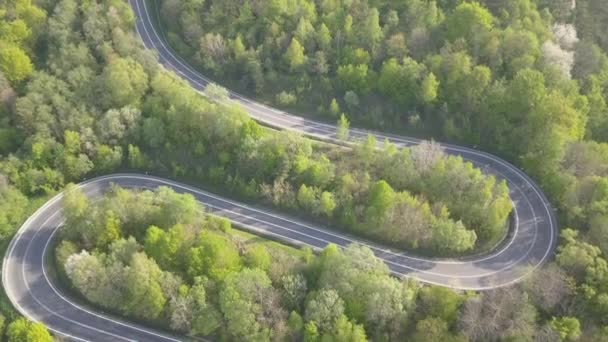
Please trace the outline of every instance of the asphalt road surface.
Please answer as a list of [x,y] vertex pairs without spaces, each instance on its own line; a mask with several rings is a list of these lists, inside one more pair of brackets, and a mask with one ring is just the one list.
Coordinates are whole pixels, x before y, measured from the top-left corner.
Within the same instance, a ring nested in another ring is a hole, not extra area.
[[[319,249],[330,243],[345,246],[355,241],[369,246],[387,265],[395,276],[413,278],[423,282],[459,289],[487,290],[518,282],[553,255],[557,236],[557,223],[551,206],[538,186],[521,170],[499,158],[477,150],[451,145],[443,144],[447,153],[461,156],[486,172],[506,181],[509,187],[513,208],[512,228],[506,240],[494,250],[482,255],[456,260],[417,257],[361,241],[325,228],[262,209],[246,205],[176,182],[149,176],[130,174],[115,174],[94,179],[78,185],[89,198],[101,197],[112,183],[128,188],[142,188],[151,189],[161,186],[168,186],[181,193],[190,193],[210,211],[225,217],[244,228],[260,234],[301,245],[307,245]],[[73,340],[88,341],[175,341],[184,339],[101,313],[78,303],[57,286],[47,270],[52,238],[63,222],[61,203],[61,193],[49,201],[27,220],[12,240],[4,259],[2,281],[9,299],[24,316],[43,323],[53,332]],[[210,81],[192,68],[172,51],[152,25],[151,16],[157,15],[144,0],[129,0],[137,19],[137,30],[147,48],[156,50],[160,63],[186,80],[200,92]],[[330,142],[336,141],[336,127],[291,115],[255,102],[231,91],[229,102],[237,102],[255,119],[269,126],[295,131]],[[421,140],[356,129],[350,129],[351,138],[364,138],[369,134],[375,135],[378,141],[388,140],[400,146],[417,145]]]

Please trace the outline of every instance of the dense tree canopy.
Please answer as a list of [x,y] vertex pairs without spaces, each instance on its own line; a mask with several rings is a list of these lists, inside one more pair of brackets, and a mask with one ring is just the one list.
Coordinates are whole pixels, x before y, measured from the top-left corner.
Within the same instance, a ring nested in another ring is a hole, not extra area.
[[[199,212],[183,216],[184,220],[162,222],[168,209],[179,212],[190,212],[190,196],[176,194],[168,189],[136,192],[115,188],[96,204],[90,204],[78,189],[71,188],[63,201],[68,220],[55,256],[61,272],[77,290],[91,302],[117,312],[190,334],[223,336],[231,340],[264,341],[292,339],[335,341],[400,340],[424,341],[437,339],[454,342],[500,340],[532,341],[559,338],[564,341],[574,341],[583,336],[595,334],[593,330],[583,331],[578,315],[592,314],[605,318],[606,276],[606,260],[602,259],[598,248],[577,240],[575,231],[567,229],[562,233],[565,243],[560,247],[556,265],[551,265],[522,285],[475,294],[459,294],[449,289],[431,286],[420,287],[414,282],[390,277],[387,266],[366,247],[352,245],[342,250],[330,244],[317,256],[307,256],[306,252],[271,244],[259,244],[234,233],[226,221]],[[86,247],[87,240],[98,241],[90,232],[111,238],[104,244],[80,252],[77,246]],[[82,223],[76,220],[82,213],[93,211],[87,230],[80,229]],[[126,207],[130,209],[114,214],[109,208]],[[580,294],[575,294],[574,281],[581,281]],[[125,230],[137,238],[123,238]],[[579,304],[571,305],[577,296],[582,296]],[[107,234],[110,225],[111,231],[124,233]]]
[[23,342],[27,341],[38,342],[52,342],[53,338],[46,329],[41,323],[36,323],[30,322],[23,318],[21,318],[14,321],[8,325],[6,333],[7,339],[8,342]]
[[[222,63],[200,65],[229,84],[264,94],[287,92],[297,98],[284,103],[307,108],[311,112],[336,117],[343,107],[352,121],[384,127],[404,127],[409,131],[425,132],[493,150],[521,165],[541,180],[549,193],[559,197],[564,193],[559,165],[569,144],[587,136],[603,139],[608,117],[605,102],[608,65],[604,41],[600,33],[607,12],[594,0],[578,1],[483,1],[479,2],[407,1],[397,4],[384,1],[352,1],[343,3],[303,1],[297,3],[307,11],[283,10],[264,25],[248,19],[251,14],[265,13],[266,5],[246,7],[242,10],[224,1],[209,1],[192,5],[166,0],[161,2],[162,11],[172,13],[177,20],[163,19],[171,42],[198,64],[199,45],[193,32],[211,33],[223,41],[238,41],[242,50],[250,52],[249,64],[262,65],[262,69],[245,67],[242,62],[226,53]],[[294,72],[281,59],[282,52],[293,52],[296,40],[300,45],[298,60],[307,60],[307,67]],[[289,8],[286,2],[280,2],[280,8]]]
[[[392,153],[389,159],[369,140],[353,152],[341,150],[326,151],[319,145],[296,135],[270,131],[262,128],[245,116],[239,108],[222,106],[201,98],[183,82],[157,69],[146,53],[138,49],[130,30],[131,14],[121,5],[110,2],[78,7],[72,0],[58,2],[48,21],[47,44],[49,59],[31,78],[8,112],[6,124],[15,124],[20,130],[12,135],[24,141],[2,145],[18,147],[13,155],[0,164],[0,168],[19,189],[28,194],[48,193],[58,189],[66,182],[80,179],[92,173],[105,173],[124,166],[137,169],[152,168],[175,177],[187,177],[214,184],[221,183],[237,195],[265,200],[274,205],[296,211],[303,211],[319,220],[400,247],[416,248],[426,252],[463,253],[502,235],[510,208],[506,187],[460,160],[440,154],[428,167],[433,170],[421,172],[416,158],[423,158],[424,148],[411,152],[386,146]],[[344,51],[345,64],[338,68],[337,75],[347,95],[346,107],[351,107],[370,91],[377,77],[370,65],[381,51],[383,35],[379,11],[369,8],[370,14],[363,26],[366,33],[351,36],[362,46]],[[435,101],[440,83],[427,66],[410,58],[388,61],[379,81],[396,99],[413,89],[415,93],[408,102],[414,103],[421,98],[428,103]],[[299,19],[289,46],[281,57],[281,63],[294,73],[305,73],[311,60],[307,52],[320,46],[332,50],[331,28],[339,24],[327,22],[316,36],[314,6],[308,6],[308,15]],[[207,59],[212,58],[218,66],[228,52],[221,52],[231,46],[235,59],[243,61],[245,69],[257,70],[254,51],[246,49],[252,36],[238,34],[230,44],[211,32],[201,42]],[[394,203],[378,209],[374,201],[382,201],[383,194],[373,192],[378,183],[396,194]],[[102,244],[113,231],[111,219],[106,218],[106,236],[83,237],[87,246]],[[387,174],[393,162],[417,176],[407,180],[397,174]],[[191,15],[182,19],[193,24],[189,37],[203,34]],[[222,89],[212,84],[208,92],[213,99],[222,99]],[[457,173],[464,183],[449,187],[443,186],[453,175]],[[340,136],[347,140],[349,122],[342,116]],[[328,59],[321,54],[315,57],[316,69],[323,69]],[[278,95],[282,102],[292,102],[293,92],[285,92]],[[338,102],[333,100],[335,115],[341,114]],[[405,88],[396,92],[390,87],[401,83]],[[397,80],[390,69],[400,69]],[[381,225],[383,232],[369,229]],[[194,260],[202,258],[193,252]],[[463,203],[476,204],[466,208]]]
[[31,0],[19,0],[3,4],[0,10],[0,72],[11,82],[15,84],[21,83],[32,74],[33,70],[31,59],[27,52],[32,50],[41,31],[46,15],[44,11],[34,5]]
[[[244,244],[240,237],[232,234],[228,222],[198,213],[192,220],[180,221],[173,226],[161,224],[163,217],[155,214],[168,210],[187,211],[189,196],[176,194],[161,188],[154,193],[147,191],[136,193],[116,188],[92,208],[78,189],[71,188],[63,201],[68,221],[62,234],[64,238],[55,254],[62,272],[76,289],[91,302],[126,315],[160,323],[183,332],[202,335],[217,334],[228,336],[234,340],[281,340],[287,336],[317,336],[338,341],[365,341],[367,334],[381,338],[396,338],[407,333],[403,328],[417,292],[414,284],[392,278],[384,264],[373,256],[369,249],[353,245],[343,252],[331,245],[316,259],[306,258],[306,254],[293,250],[287,254],[283,248],[262,244],[236,249]],[[105,236],[109,220],[115,231],[128,231],[139,238],[125,238],[117,234],[91,251],[78,251],[77,246],[87,247],[87,240],[99,241],[90,234]],[[75,220],[84,213],[94,210],[86,231],[81,229],[83,222]],[[124,206],[131,202],[132,210],[114,214],[106,208]],[[285,268],[279,271],[271,266],[282,259]],[[157,201],[158,194],[165,194],[173,200]],[[385,308],[386,303],[392,303],[390,309]]]

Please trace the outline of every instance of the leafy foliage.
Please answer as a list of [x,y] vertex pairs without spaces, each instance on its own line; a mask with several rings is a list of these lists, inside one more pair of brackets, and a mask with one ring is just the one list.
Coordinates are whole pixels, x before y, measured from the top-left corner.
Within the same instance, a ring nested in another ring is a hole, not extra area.
[[[390,277],[386,266],[365,247],[352,246],[343,252],[330,245],[320,257],[307,261],[301,257],[291,261],[281,275],[277,276],[271,265],[284,257],[283,250],[256,245],[243,249],[235,249],[240,239],[215,218],[201,214],[172,226],[156,226],[168,208],[182,212],[188,208],[188,196],[175,194],[166,189],[136,193],[117,188],[107,194],[96,207],[90,207],[79,190],[71,188],[64,199],[64,209],[69,219],[62,234],[65,239],[57,250],[56,259],[72,285],[89,301],[122,314],[165,325],[182,332],[203,335],[217,334],[243,340],[262,340],[281,339],[286,336],[306,336],[312,333],[313,325],[317,334],[338,340],[366,341],[367,332],[377,337],[402,336],[405,332],[398,326],[406,321],[408,310],[412,310],[416,287]],[[117,229],[138,236],[143,246],[135,239],[103,234],[104,221],[100,219],[98,228],[93,224],[109,212],[104,208],[124,206],[128,203],[135,203],[131,210],[108,216],[110,222],[117,225]],[[99,245],[91,251],[79,250],[76,246],[85,247],[89,231],[80,230],[82,222],[75,219],[82,213],[93,211],[90,230],[111,238],[106,245]],[[161,192],[170,200],[156,201]],[[390,310],[385,309],[386,302],[392,303]],[[296,310],[288,315],[289,307]]]

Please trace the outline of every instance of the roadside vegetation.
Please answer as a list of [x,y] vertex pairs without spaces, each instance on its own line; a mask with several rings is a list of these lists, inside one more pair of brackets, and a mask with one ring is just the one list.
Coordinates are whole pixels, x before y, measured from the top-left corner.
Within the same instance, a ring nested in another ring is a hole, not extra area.
[[259,341],[325,338],[329,340],[366,341],[366,332],[378,338],[394,339],[405,334],[405,320],[414,306],[416,286],[413,282],[403,282],[390,276],[387,267],[368,250],[354,245],[342,251],[331,245],[317,258],[310,249],[298,250],[276,244],[257,243],[234,232],[229,221],[205,214],[191,195],[178,195],[166,187],[153,191],[136,192],[115,188],[100,202],[92,204],[77,189],[69,188],[64,201],[66,224],[56,255],[59,268],[76,290],[92,303],[128,316],[191,335],[216,336],[230,340],[255,340]]
[[551,340],[561,333],[578,336],[582,333],[579,321],[574,317],[544,318],[541,310],[558,311],[570,305],[561,301],[573,295],[569,286],[571,279],[554,265],[543,270],[523,285],[486,292],[481,295],[462,293],[434,286],[421,286],[414,281],[390,276],[387,266],[366,247],[351,245],[342,250],[331,244],[316,256],[310,248],[304,247],[299,250],[274,243],[262,242],[243,237],[227,220],[206,214],[192,196],[179,194],[162,187],[154,191],[135,191],[114,187],[99,201],[91,202],[77,188],[69,186],[63,204],[66,221],[55,256],[61,279],[91,303],[138,321],[193,336],[210,336],[232,341],[427,341],[487,341],[497,337],[524,341],[540,338]]
[[[561,315],[580,318],[583,336],[559,333],[562,340],[600,340],[592,331],[601,331],[607,314],[606,263],[608,231],[608,135],[608,48],[604,33],[608,15],[605,4],[600,0],[563,1],[525,0],[439,1],[277,1],[236,6],[234,1],[188,1],[161,0],[149,2],[168,15],[158,18],[167,40],[176,51],[206,73],[241,91],[283,107],[343,123],[346,116],[353,124],[412,133],[475,146],[497,154],[521,167],[539,183],[558,211],[563,230],[556,260],[560,272],[572,278],[567,282],[581,311],[566,309]],[[469,338],[473,340],[496,340],[481,329]],[[569,317],[561,326],[575,327]],[[544,307],[541,315],[552,312]]]
[[[561,0],[409,1],[271,1],[264,4],[248,1],[242,7],[234,1],[213,0],[205,1],[150,0],[149,13],[159,10],[166,14],[158,19],[171,46],[207,74],[242,91],[290,108],[308,107],[304,111],[335,122],[344,114],[354,124],[405,131],[477,147],[497,154],[523,168],[539,182],[564,214],[570,217],[579,215],[579,207],[570,203],[592,197],[580,189],[594,177],[605,178],[607,162],[604,143],[608,141],[607,88],[608,80],[608,52],[603,32],[608,16],[601,0],[583,0],[574,2]],[[583,158],[589,167],[577,166],[578,158]],[[590,220],[584,219],[576,227],[589,226]],[[290,101],[284,101],[283,93],[291,94]]]
[[27,83],[17,83],[14,88],[4,81],[8,95],[4,117],[7,128],[17,139],[19,147],[1,146],[9,154],[0,164],[0,171],[27,196],[61,189],[66,182],[119,169],[151,170],[155,173],[215,186],[223,191],[248,200],[264,201],[269,205],[304,214],[330,226],[356,233],[379,242],[428,254],[457,255],[472,251],[478,246],[497,241],[504,236],[511,207],[506,185],[482,173],[459,158],[446,156],[436,144],[424,144],[417,148],[400,150],[387,143],[380,151],[371,137],[352,150],[324,145],[291,133],[274,131],[260,127],[239,108],[222,106],[204,99],[182,81],[159,69],[151,55],[142,49],[132,31],[133,17],[127,5],[110,1],[98,4],[59,1],[49,17],[48,28],[37,49],[44,48],[46,58],[40,69],[32,73]]
[[[169,328],[201,336],[210,333],[233,340],[304,339],[308,341],[326,340],[505,341],[603,341],[608,334],[608,144],[608,61],[604,28],[608,16],[601,0],[578,0],[573,10],[570,1],[496,0],[478,2],[450,1],[212,1],[163,1],[158,3],[171,22],[164,23],[173,47],[216,78],[286,107],[313,111],[340,125],[343,136],[351,124],[402,130],[478,146],[522,167],[539,182],[558,210],[563,228],[557,258],[524,284],[478,294],[462,294],[390,278],[385,267],[357,245],[341,252],[331,247],[317,257],[301,251],[286,252],[272,246],[240,248],[238,235],[224,232],[217,220],[184,211],[179,216],[153,215],[164,207],[154,197],[191,205],[191,200],[166,192],[134,194],[119,190],[89,217],[75,215],[57,252],[67,278],[87,300],[125,315],[165,326],[175,319],[180,323]],[[152,53],[144,50],[135,34],[133,14],[125,1],[17,0],[0,3],[0,237],[7,242],[31,210],[21,210],[37,198],[62,190],[67,183],[118,170],[147,171],[207,186],[224,193],[304,215],[323,224],[390,245],[434,255],[462,255],[503,235],[510,208],[506,186],[457,158],[446,156],[433,142],[402,151],[386,143],[379,151],[371,137],[352,150],[328,146],[290,133],[271,131],[256,124],[239,108],[222,106],[200,97],[178,78],[159,68]],[[49,341],[43,327],[25,322],[2,300],[2,312],[8,327],[0,332],[11,341]],[[125,197],[151,213],[140,219],[117,209]],[[200,255],[200,265],[158,246],[184,243],[181,251]],[[301,296],[295,301],[285,299],[284,274],[299,278],[292,284]],[[86,282],[88,270],[103,279],[122,277],[124,288],[116,289],[111,281]],[[228,265],[214,268],[214,251],[226,253]],[[101,299],[103,291],[115,291],[121,302]],[[139,299],[151,301],[147,307],[134,305]],[[121,257],[112,247],[127,250]]]
[[[4,256],[16,231],[24,221],[49,199],[51,194],[42,195],[29,198],[24,195],[17,189],[9,184],[8,180],[4,176],[0,175],[0,255]],[[42,324],[29,322],[20,316],[7,297],[3,288],[0,292],[0,340],[4,341],[3,336],[10,341],[24,341],[47,342],[52,341],[52,337]]]

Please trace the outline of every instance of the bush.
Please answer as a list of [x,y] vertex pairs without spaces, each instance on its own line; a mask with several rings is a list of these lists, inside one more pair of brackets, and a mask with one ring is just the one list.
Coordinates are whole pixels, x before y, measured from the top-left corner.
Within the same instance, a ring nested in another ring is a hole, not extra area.
[[297,100],[297,97],[294,93],[284,91],[276,95],[276,100],[280,105],[285,106],[290,106],[296,104]]

